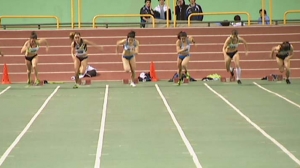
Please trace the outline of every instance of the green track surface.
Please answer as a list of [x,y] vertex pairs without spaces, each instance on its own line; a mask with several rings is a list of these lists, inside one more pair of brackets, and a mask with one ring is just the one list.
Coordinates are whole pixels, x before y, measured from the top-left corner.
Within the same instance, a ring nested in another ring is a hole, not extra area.
[[[7,168],[38,168],[42,167],[59,168],[89,168],[94,167],[98,144],[105,89],[105,85],[109,85],[107,107],[101,156],[101,168],[183,168],[197,168],[191,156],[154,84],[156,84],[160,89],[184,133],[196,154],[199,161],[203,168],[251,168],[255,167],[272,168],[295,168],[300,166],[270,140],[261,133],[231,107],[205,86],[204,82],[194,82],[177,86],[173,83],[162,81],[155,83],[141,83],[135,88],[116,82],[100,82],[77,89],[72,89],[72,83],[59,84],[60,87],[24,135],[8,155],[0,167]],[[254,82],[265,88],[277,93],[300,105],[300,80],[292,80],[292,84],[288,85],[283,82],[253,81],[245,80],[241,86],[234,83],[206,82],[210,87],[221,95],[285,148],[298,159],[300,159],[300,121],[300,108],[275,95],[260,88],[253,83]],[[47,85],[40,87],[27,87],[23,84],[12,84],[10,89],[0,95],[0,158],[14,141],[58,85]],[[5,89],[8,85],[0,85],[0,92]]]

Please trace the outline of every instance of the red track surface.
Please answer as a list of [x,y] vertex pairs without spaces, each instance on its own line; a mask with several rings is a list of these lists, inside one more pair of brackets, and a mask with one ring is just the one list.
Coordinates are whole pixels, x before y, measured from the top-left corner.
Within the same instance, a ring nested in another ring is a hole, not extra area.
[[[157,74],[160,79],[169,79],[176,71],[176,57],[175,48],[176,34],[181,30],[185,30],[190,35],[194,36],[198,44],[192,48],[191,59],[189,66],[192,76],[196,78],[201,78],[210,74],[215,73],[226,76],[230,75],[225,70],[222,51],[222,47],[225,40],[233,28],[217,27],[219,28],[193,28],[171,29],[136,29],[137,37],[141,44],[140,49],[140,53],[137,57],[137,72],[148,72],[150,67],[150,61],[154,61],[156,65]],[[260,78],[272,73],[279,73],[277,67],[275,60],[268,59],[271,48],[285,40],[289,40],[293,45],[295,49],[295,55],[292,64],[292,77],[300,77],[300,58],[299,54],[300,42],[300,26],[287,26],[283,27],[277,26],[272,27],[248,27],[238,28],[241,36],[245,38],[249,44],[250,53],[247,58],[243,53],[244,49],[242,44],[239,49],[241,58],[242,78]],[[101,75],[96,79],[103,80],[120,80],[124,78],[128,78],[128,74],[124,73],[121,60],[121,56],[115,54],[115,47],[116,41],[125,37],[129,30],[127,29],[96,29],[92,30],[80,30],[83,37],[105,46],[105,51],[101,53],[95,48],[89,47],[89,63],[99,71]],[[70,78],[73,74],[73,65],[70,53],[70,41],[68,37],[70,30],[53,30],[49,31],[38,31],[39,38],[47,38],[50,44],[50,50],[47,54],[43,48],[39,53],[39,70],[41,79],[56,81],[70,81]],[[30,34],[30,31],[0,31],[0,45],[6,56],[4,60],[8,65],[10,76],[12,82],[22,82],[26,81],[26,68],[24,64],[24,56],[20,54],[21,47]]]

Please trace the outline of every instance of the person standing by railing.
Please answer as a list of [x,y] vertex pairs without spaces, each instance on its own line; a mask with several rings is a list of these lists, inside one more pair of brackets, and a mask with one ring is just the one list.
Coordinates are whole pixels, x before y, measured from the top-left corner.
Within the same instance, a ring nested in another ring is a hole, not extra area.
[[168,15],[170,21],[172,19],[171,14],[171,9],[166,5],[165,4],[165,0],[157,0],[159,1],[159,5],[158,6],[154,8],[154,11],[159,13],[159,17],[158,18],[163,20],[167,20],[167,10],[169,10]]
[[[186,13],[187,18],[193,13],[203,13],[202,9],[200,5],[196,3],[196,0],[190,0],[190,5],[188,7],[186,12],[187,14]],[[191,20],[203,21],[204,16],[202,15],[198,15],[200,16],[193,16],[192,15]]]
[[[151,6],[151,0],[145,0],[145,4],[140,10],[140,14],[149,14],[153,16],[155,15],[154,12],[154,11]],[[148,21],[152,18],[148,17],[147,17],[143,16],[145,17],[140,17],[141,19],[142,25],[141,23],[141,28],[145,28],[145,24],[143,23],[150,22]]]
[[185,4],[185,0],[177,0],[177,4],[175,8],[176,20],[187,20],[186,13],[188,7],[189,6]]

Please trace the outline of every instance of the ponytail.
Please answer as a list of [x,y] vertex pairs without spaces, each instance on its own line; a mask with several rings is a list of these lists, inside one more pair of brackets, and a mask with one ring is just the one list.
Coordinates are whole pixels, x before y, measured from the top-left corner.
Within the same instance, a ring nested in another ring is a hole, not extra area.
[[37,39],[37,35],[35,31],[32,31],[30,37],[32,39]]
[[238,36],[238,31],[236,30],[232,30],[232,35],[234,36]]
[[183,31],[180,31],[177,36],[178,40],[179,39],[182,37],[187,37],[187,33]]
[[74,40],[75,32],[70,32],[69,36],[70,40]]
[[181,31],[177,34],[177,38],[180,39],[182,31]]
[[136,33],[134,32],[136,31],[130,31],[127,35],[127,39],[130,38],[135,38]]
[[280,46],[280,50],[287,51],[291,49],[291,46],[289,42],[288,41],[284,41]]

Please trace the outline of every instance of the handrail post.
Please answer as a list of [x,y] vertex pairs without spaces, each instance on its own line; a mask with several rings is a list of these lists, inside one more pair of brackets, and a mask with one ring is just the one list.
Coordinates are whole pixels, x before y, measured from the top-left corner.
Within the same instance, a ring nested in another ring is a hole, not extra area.
[[169,3],[170,5],[169,1],[171,0],[167,0],[167,7],[166,18],[167,16],[166,21],[166,25],[168,29],[169,27]]
[[78,28],[81,28],[82,14],[82,1],[80,0],[78,0]]
[[74,19],[75,21],[74,14],[74,0],[71,0],[71,26],[73,30],[74,28]]
[[272,25],[273,17],[273,0],[269,0],[270,12],[270,25]]
[[174,22],[173,25],[174,29],[176,27],[176,23],[177,19],[176,10],[177,0],[173,0],[173,8],[174,16],[173,14],[174,19],[173,17]]
[[262,0],[262,13],[261,11],[262,15],[262,25],[266,24],[265,23],[265,16],[264,12],[265,8],[265,2],[266,4],[265,0]]

